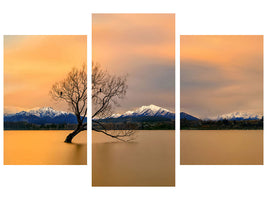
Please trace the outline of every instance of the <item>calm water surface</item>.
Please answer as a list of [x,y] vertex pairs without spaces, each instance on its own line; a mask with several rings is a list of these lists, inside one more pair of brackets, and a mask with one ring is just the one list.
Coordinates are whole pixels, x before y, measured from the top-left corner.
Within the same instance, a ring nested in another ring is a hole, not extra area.
[[73,140],[73,144],[64,143],[65,137],[72,131],[66,130],[41,130],[36,131],[32,130],[25,131],[4,131],[4,164],[7,165],[72,165],[87,164],[87,136],[86,131],[79,133]]
[[100,133],[94,132],[92,134],[92,170],[93,186],[174,186],[175,182],[175,130],[148,130],[136,132],[137,137],[134,142],[129,143],[119,142]]
[[182,130],[180,138],[180,154],[181,164],[225,164],[242,165],[240,164],[249,165],[259,165],[263,164],[263,130]]

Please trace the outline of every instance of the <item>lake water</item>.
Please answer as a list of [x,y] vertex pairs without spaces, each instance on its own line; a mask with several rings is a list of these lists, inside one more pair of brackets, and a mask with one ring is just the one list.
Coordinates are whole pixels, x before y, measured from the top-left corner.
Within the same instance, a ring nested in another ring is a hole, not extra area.
[[259,165],[263,164],[263,130],[182,130],[180,137],[180,154],[181,164],[198,164],[202,165],[211,164],[219,164],[226,165],[224,164],[239,165]]
[[31,130],[21,131],[4,131],[4,164],[7,165],[78,165],[82,164],[83,165],[87,164],[87,136],[86,131],[79,133],[73,140],[73,144],[64,143],[65,137],[72,131],[68,130],[37,130],[39,131]]
[[175,130],[143,130],[137,132],[135,141],[130,143],[120,142],[97,132],[93,132],[92,137],[92,178],[93,186],[174,186],[175,182]]

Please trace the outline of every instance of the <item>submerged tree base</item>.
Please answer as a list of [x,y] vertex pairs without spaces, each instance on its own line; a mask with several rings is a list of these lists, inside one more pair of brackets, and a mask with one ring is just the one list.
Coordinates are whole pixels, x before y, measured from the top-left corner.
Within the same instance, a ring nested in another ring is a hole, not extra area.
[[74,134],[76,133],[73,133],[69,134],[66,138],[64,142],[67,143],[72,143],[72,139],[79,133]]
[[87,130],[87,124],[84,124],[78,127],[71,133],[67,136],[64,142],[67,143],[72,143],[72,139],[79,133],[82,131]]

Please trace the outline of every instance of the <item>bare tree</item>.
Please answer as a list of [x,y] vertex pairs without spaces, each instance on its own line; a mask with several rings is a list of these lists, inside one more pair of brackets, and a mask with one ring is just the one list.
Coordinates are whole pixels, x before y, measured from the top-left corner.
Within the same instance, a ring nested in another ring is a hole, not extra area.
[[113,127],[108,126],[99,119],[110,117],[112,113],[112,106],[119,106],[118,101],[125,97],[127,89],[127,76],[117,76],[108,74],[108,72],[101,69],[100,65],[93,63],[92,68],[92,106],[93,104],[92,111],[93,109],[92,116],[92,130],[99,132],[116,139],[123,141],[127,141],[131,140],[135,132],[132,125],[124,122],[124,126],[116,126],[113,123]]
[[74,68],[70,71],[65,79],[59,82],[55,83],[50,91],[50,95],[57,101],[65,101],[69,106],[75,115],[77,119],[77,126],[75,130],[66,137],[65,142],[67,143],[71,143],[73,138],[79,133],[84,130],[87,130],[87,124],[85,120],[87,113],[87,72],[86,65],[83,65],[81,69]]

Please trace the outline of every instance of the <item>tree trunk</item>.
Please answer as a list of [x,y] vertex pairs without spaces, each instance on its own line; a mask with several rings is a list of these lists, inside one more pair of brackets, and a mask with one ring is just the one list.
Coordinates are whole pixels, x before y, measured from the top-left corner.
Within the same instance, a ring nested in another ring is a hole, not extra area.
[[80,132],[84,130],[83,126],[82,125],[78,125],[78,127],[71,133],[67,136],[64,142],[68,143],[72,143],[72,139]]

